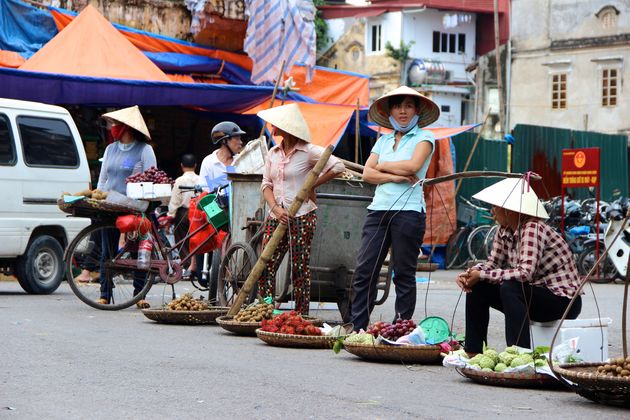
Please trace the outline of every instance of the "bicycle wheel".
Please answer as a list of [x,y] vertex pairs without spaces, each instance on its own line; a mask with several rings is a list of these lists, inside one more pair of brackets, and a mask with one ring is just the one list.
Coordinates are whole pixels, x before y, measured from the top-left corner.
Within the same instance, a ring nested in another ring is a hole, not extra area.
[[450,236],[447,244],[445,257],[446,269],[453,269],[462,268],[466,263],[468,259],[467,253],[465,250],[468,236],[472,228],[466,226],[459,229]]
[[491,227],[487,233],[484,243],[485,243],[485,248],[486,256],[489,256],[492,250],[493,245],[496,234],[499,228],[499,224],[496,224]]
[[[68,283],[75,295],[83,302],[97,309],[106,310],[119,310],[129,307],[145,297],[152,285],[155,275],[147,270],[137,269],[135,262],[133,268],[123,267],[124,261],[136,261],[137,249],[137,241],[127,241],[122,250],[118,250],[120,233],[113,222],[95,223],[82,230],[69,245],[64,256]],[[87,269],[92,272],[100,271],[100,275],[91,281],[85,282],[72,274],[75,268]],[[98,303],[102,297],[108,300],[107,304]],[[158,258],[154,246],[154,258]]]
[[231,245],[227,250],[221,262],[217,285],[219,302],[221,306],[231,306],[236,298],[239,291],[256,263],[257,259],[256,255],[253,249],[249,244],[242,242],[238,242]]
[[482,260],[486,260],[488,256],[486,249],[485,243],[486,237],[491,228],[491,225],[481,225],[472,230],[467,240],[467,249],[471,260],[475,261]]
[[[578,272],[582,275],[587,275],[597,261],[596,256],[596,243],[590,243],[586,245],[585,244],[583,252],[578,256],[577,263]],[[606,258],[599,265],[599,277],[596,270],[591,275],[590,281],[597,283],[607,283],[612,282],[617,275],[617,271],[614,265],[607,255]],[[603,253],[605,248],[603,244],[600,244],[600,255]]]

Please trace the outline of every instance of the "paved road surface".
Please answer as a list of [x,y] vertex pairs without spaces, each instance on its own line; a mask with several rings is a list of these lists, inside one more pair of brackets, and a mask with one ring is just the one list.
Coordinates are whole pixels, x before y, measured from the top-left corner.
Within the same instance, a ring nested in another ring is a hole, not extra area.
[[[364,362],[345,352],[335,355],[330,351],[273,348],[256,339],[233,336],[216,326],[168,326],[150,322],[136,309],[112,312],[94,310],[79,301],[65,284],[52,296],[32,296],[24,294],[15,282],[1,281],[0,286],[0,419],[99,419],[140,418],[154,419],[239,418],[396,419],[419,418],[533,418],[628,418],[628,411],[594,404],[571,392],[506,389],[477,385],[458,375],[456,371],[438,366],[410,366]],[[433,273],[428,300],[427,313],[450,319],[459,294],[452,282],[454,272]],[[620,322],[622,285],[596,285],[596,291],[602,314],[616,319],[610,332],[611,355],[620,352]],[[502,348],[502,315],[492,316],[490,336],[491,344]],[[391,297],[385,306],[375,308],[374,317],[389,320],[393,317],[393,301]],[[426,285],[420,285],[416,319],[423,318]],[[597,315],[590,290],[584,306],[583,318]],[[463,327],[463,299],[455,318],[455,330]],[[337,318],[335,311],[318,311],[318,315],[330,320]]]

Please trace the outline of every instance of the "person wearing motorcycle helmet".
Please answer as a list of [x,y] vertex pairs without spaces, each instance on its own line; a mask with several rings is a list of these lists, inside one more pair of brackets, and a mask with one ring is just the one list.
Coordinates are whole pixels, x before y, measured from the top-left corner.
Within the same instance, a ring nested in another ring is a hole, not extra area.
[[224,121],[214,126],[211,132],[211,138],[214,145],[220,144],[219,148],[209,155],[205,157],[201,164],[200,175],[202,179],[208,181],[210,190],[227,184],[226,174],[226,167],[232,165],[234,158],[243,149],[242,135],[247,134],[236,124],[229,121]]

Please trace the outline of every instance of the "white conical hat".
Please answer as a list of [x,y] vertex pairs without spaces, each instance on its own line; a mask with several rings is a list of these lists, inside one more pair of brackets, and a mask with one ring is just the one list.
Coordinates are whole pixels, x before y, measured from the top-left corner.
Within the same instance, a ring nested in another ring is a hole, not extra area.
[[393,128],[389,120],[390,113],[389,104],[389,98],[393,96],[410,96],[419,98],[420,104],[418,126],[422,128],[427,126],[438,120],[440,115],[440,109],[437,104],[430,99],[421,94],[415,90],[406,86],[400,86],[377,99],[370,107],[368,113],[371,120],[380,126],[388,128]]
[[289,104],[260,111],[256,114],[262,119],[276,127],[302,140],[311,143],[311,137],[310,130],[297,104],[295,103]]
[[107,113],[102,115],[102,117],[113,120],[126,125],[138,131],[143,134],[149,139],[151,139],[149,132],[138,106],[134,106]]
[[506,178],[484,189],[473,196],[475,199],[500,207],[523,214],[539,218],[547,219],[549,217],[544,207],[531,187],[525,182],[523,178]]

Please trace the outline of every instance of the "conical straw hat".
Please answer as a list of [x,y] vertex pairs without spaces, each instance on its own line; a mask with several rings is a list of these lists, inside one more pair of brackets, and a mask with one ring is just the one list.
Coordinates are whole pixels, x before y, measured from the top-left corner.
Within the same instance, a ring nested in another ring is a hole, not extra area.
[[544,219],[549,217],[544,207],[531,187],[527,185],[523,178],[507,178],[488,187],[473,195],[475,199],[522,214]]
[[427,126],[438,120],[440,114],[440,110],[437,104],[430,99],[422,95],[413,89],[406,86],[400,86],[377,99],[370,107],[368,112],[369,118],[380,126],[392,129],[393,128],[389,120],[390,113],[389,104],[389,98],[393,96],[403,95],[417,97],[420,99],[420,105],[418,126],[422,128]]
[[146,136],[150,141],[151,137],[149,131],[146,125],[138,106],[134,106],[107,113],[102,115],[102,117],[113,120],[126,125],[138,131]]
[[302,140],[311,143],[311,136],[309,128],[297,104],[293,103],[260,111],[256,114],[262,119],[276,127]]

